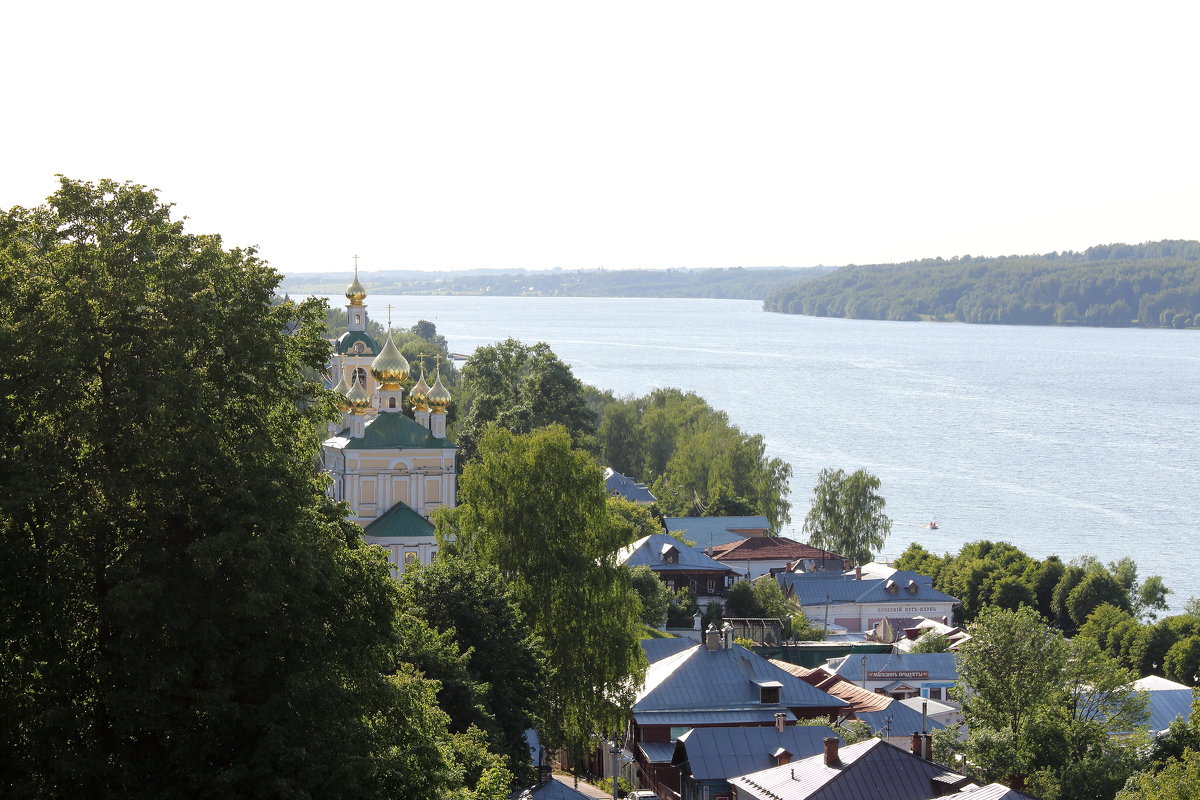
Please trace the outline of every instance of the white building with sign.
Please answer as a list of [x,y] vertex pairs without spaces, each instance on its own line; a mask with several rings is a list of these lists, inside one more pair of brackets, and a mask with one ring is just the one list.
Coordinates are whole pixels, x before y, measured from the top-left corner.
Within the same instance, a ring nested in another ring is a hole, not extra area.
[[903,700],[909,698],[926,698],[944,702],[948,697],[947,692],[957,682],[957,668],[954,653],[931,653],[927,654],[873,654],[851,655],[829,661],[825,669],[869,691]]

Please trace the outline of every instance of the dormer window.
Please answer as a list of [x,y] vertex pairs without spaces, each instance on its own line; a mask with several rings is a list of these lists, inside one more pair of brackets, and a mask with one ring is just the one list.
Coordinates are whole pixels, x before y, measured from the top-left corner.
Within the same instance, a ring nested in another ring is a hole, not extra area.
[[678,564],[679,560],[679,550],[673,544],[665,543],[660,552],[663,562],[667,564]]
[[910,580],[905,587],[907,592],[911,595],[916,595],[919,590],[919,586],[915,580]]
[[885,591],[890,594],[897,594],[899,589],[898,586],[894,580],[888,579],[884,585]]
[[780,692],[783,685],[778,681],[755,680],[754,683],[757,687],[759,691],[760,703],[765,704],[777,705],[780,701]]
[[793,754],[784,748],[780,746],[771,753],[775,766],[780,766],[784,764],[790,763]]

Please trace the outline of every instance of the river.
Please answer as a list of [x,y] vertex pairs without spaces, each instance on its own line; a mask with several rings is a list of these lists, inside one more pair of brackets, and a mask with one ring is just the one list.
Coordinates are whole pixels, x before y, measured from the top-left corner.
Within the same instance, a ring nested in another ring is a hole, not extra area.
[[[792,464],[792,524],[783,533],[797,537],[816,477],[821,467],[864,468],[879,476],[894,528],[882,555],[893,559],[913,540],[936,552],[956,552],[964,542],[982,539],[1007,540],[1034,556],[1094,554],[1104,561],[1134,556],[1142,576],[1159,573],[1175,592],[1169,599],[1176,610],[1189,595],[1200,595],[1197,501],[1200,496],[1200,337],[1193,331],[1005,326],[823,319],[763,312],[755,300],[369,296],[376,320],[389,302],[398,326],[429,318],[457,352],[511,336],[529,343],[545,340],[584,382],[625,395],[673,385],[701,395],[745,431],[764,434],[769,453]],[[940,530],[922,529],[931,519],[940,522]]]

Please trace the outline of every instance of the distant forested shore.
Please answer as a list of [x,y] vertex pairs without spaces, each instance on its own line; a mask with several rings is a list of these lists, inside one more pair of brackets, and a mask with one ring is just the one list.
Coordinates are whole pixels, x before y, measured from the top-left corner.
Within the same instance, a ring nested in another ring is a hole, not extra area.
[[[360,272],[360,277],[376,295],[414,294],[426,295],[555,296],[591,297],[664,297],[762,300],[775,291],[832,272],[832,267],[737,267],[733,268],[691,269],[680,268],[637,270],[474,270],[458,272],[409,271],[391,270]],[[294,293],[340,294],[351,279],[351,272],[287,274],[281,285],[284,291]]]
[[802,283],[776,291],[764,300],[764,310],[827,317],[905,321],[942,320],[972,323],[1190,328],[1200,327],[1200,241],[1166,240],[1135,245],[1117,244],[1093,246],[1082,252],[1069,251],[1027,256],[936,258],[904,263],[844,267]]

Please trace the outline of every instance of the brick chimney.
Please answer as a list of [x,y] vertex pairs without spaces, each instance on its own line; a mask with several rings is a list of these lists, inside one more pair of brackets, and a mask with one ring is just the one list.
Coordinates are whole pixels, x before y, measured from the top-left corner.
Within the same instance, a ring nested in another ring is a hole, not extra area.
[[920,733],[912,732],[910,739],[910,751],[914,756],[923,757],[923,741]]
[[721,633],[713,622],[709,627],[705,633],[705,646],[708,651],[715,651],[721,649]]
[[836,737],[826,737],[824,740],[824,762],[827,767],[839,767],[841,764],[839,756],[839,748],[840,740]]
[[862,581],[862,566],[856,566],[855,571],[855,580]]
[[928,733],[922,734],[924,753],[924,759],[927,760],[932,761],[932,735]]
[[785,726],[786,714],[781,712],[774,713],[775,725],[775,729],[780,733],[784,732]]

